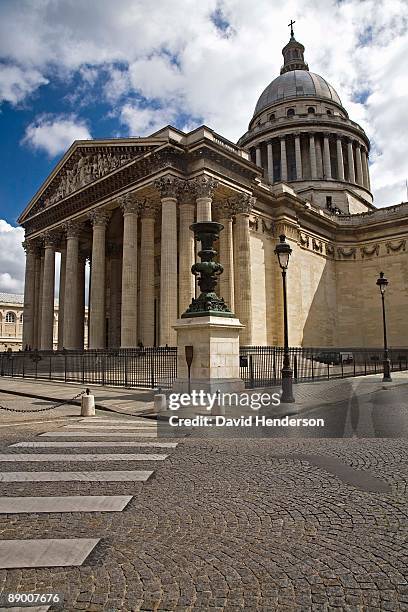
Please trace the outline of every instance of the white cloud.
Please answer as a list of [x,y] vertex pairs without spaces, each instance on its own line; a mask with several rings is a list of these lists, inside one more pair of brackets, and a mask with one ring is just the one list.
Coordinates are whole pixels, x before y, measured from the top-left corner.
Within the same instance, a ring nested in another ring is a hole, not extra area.
[[46,115],[38,118],[26,128],[25,135],[21,143],[30,145],[33,149],[46,151],[51,158],[67,150],[74,140],[79,140],[90,139],[91,135],[85,122],[74,115],[66,116],[52,116]]
[[17,293],[23,293],[24,287],[25,254],[22,245],[24,238],[24,229],[12,226],[4,220],[0,219],[0,292]]
[[14,105],[24,100],[29,95],[39,87],[48,83],[49,81],[41,75],[39,71],[32,69],[23,69],[15,65],[0,65],[0,102],[8,102]]
[[[408,78],[405,70],[408,42],[407,0],[387,0],[386,7],[377,0],[290,0],[285,3],[272,3],[268,0],[249,2],[243,0],[157,0],[153,3],[149,0],[100,0],[96,3],[82,3],[80,12],[76,3],[63,0],[24,0],[24,11],[18,1],[4,0],[0,3],[0,57],[19,69],[4,80],[3,90],[20,101],[52,74],[64,75],[79,71],[84,84],[91,89],[99,74],[109,75],[103,92],[112,111],[134,135],[148,133],[181,116],[183,122],[189,125],[192,117],[199,119],[230,139],[235,141],[245,131],[259,95],[269,82],[278,75],[282,61],[281,50],[289,35],[286,25],[292,16],[296,19],[295,36],[306,46],[306,58],[312,71],[322,74],[337,90],[352,119],[362,124],[372,141],[372,183],[375,194],[387,193],[391,203],[400,198],[399,186],[408,172],[405,161],[408,156],[408,106],[405,102],[408,92]],[[55,126],[56,134],[49,137],[51,126],[33,124],[28,141],[53,155],[63,150],[71,129],[67,124]],[[211,18],[216,10],[219,21],[231,25],[226,31]],[[364,92],[369,95],[364,103],[357,97]],[[87,130],[77,119],[75,125]],[[146,108],[146,102],[153,102],[153,107]],[[8,81],[17,83],[14,90]]]
[[175,110],[170,108],[162,109],[143,108],[129,104],[125,104],[122,109],[120,115],[120,121],[128,127],[130,135],[137,136],[142,136],[151,134],[168,124],[170,124],[174,119],[176,114]]

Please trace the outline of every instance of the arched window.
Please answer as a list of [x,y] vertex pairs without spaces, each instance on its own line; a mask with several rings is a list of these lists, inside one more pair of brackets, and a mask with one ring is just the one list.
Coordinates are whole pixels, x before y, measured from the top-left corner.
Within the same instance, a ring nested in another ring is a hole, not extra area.
[[289,108],[287,111],[287,117],[291,117],[295,115],[295,109],[293,108]]
[[308,114],[315,114],[315,108],[313,107],[309,107],[307,110]]
[[333,112],[329,109],[327,109],[326,113],[327,111],[327,115],[331,115],[332,113]]
[[7,312],[5,319],[5,322],[8,323],[15,323],[16,318],[14,313],[12,312]]
[[269,116],[269,120],[272,121],[274,121],[276,118],[275,114],[273,113]]

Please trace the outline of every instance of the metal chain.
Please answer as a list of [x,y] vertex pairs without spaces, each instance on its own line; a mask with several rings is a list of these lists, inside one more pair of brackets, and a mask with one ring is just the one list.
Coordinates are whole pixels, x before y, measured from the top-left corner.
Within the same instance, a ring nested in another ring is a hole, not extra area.
[[82,396],[89,391],[87,390],[81,392],[72,398],[61,402],[46,408],[32,410],[16,409],[7,407],[0,405],[0,410],[5,410],[10,412],[23,413],[36,413],[55,409],[60,407],[66,404],[68,404]]

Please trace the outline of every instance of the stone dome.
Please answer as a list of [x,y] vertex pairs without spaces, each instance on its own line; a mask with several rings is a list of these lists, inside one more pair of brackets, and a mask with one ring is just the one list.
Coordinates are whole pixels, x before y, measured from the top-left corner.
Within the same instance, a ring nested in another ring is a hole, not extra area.
[[300,97],[315,97],[327,99],[341,105],[341,101],[335,89],[321,76],[307,70],[298,70],[294,69],[282,74],[272,81],[266,88],[261,95],[256,105],[254,115],[255,115],[270,106],[280,101],[291,98]]

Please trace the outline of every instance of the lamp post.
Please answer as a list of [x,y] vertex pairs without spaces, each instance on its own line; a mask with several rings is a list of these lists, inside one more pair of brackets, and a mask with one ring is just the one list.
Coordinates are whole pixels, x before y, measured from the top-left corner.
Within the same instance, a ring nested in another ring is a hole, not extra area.
[[384,277],[384,273],[380,271],[380,275],[376,282],[380,289],[381,296],[382,302],[383,326],[384,357],[383,360],[383,382],[392,382],[391,373],[390,361],[388,353],[387,336],[386,320],[385,301],[385,291],[388,284],[388,280]]
[[282,375],[282,388],[281,403],[294,403],[295,399],[293,395],[293,391],[292,387],[293,381],[293,372],[290,366],[290,362],[288,340],[288,328],[287,305],[286,270],[287,271],[289,260],[292,250],[290,246],[286,241],[285,234],[278,237],[280,241],[275,248],[275,254],[277,255],[279,264],[282,271],[283,291],[284,321],[284,351],[283,366],[281,371]]

